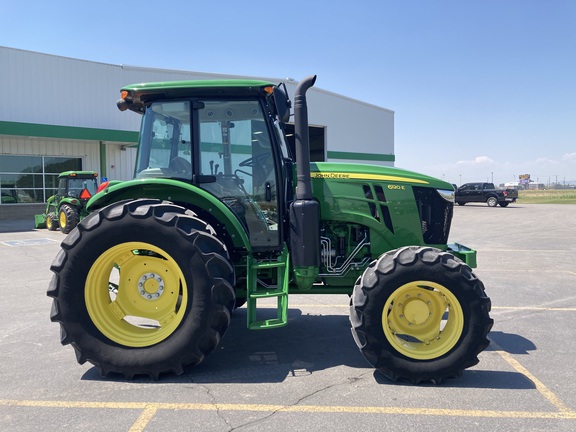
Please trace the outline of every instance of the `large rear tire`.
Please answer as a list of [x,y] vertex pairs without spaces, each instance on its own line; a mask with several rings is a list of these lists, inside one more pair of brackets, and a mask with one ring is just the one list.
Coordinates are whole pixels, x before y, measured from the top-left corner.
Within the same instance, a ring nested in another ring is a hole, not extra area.
[[467,265],[450,254],[431,247],[406,247],[386,253],[370,265],[356,283],[350,305],[350,318],[354,339],[367,361],[392,380],[406,380],[416,384],[423,381],[431,381],[438,384],[447,378],[460,376],[463,370],[478,363],[477,355],[489,345],[487,335],[494,321],[488,316],[492,304],[485,293],[483,285]]
[[164,373],[182,374],[184,366],[199,364],[217,345],[231,321],[227,305],[234,302],[234,274],[225,247],[209,230],[206,224],[184,208],[155,200],[143,200],[118,202],[88,216],[62,243],[62,248],[52,264],[53,277],[47,295],[54,297],[50,320],[60,323],[62,345],[73,344],[79,364],[89,361],[100,369],[103,376],[118,372],[130,379],[137,375],[147,375],[157,380]]

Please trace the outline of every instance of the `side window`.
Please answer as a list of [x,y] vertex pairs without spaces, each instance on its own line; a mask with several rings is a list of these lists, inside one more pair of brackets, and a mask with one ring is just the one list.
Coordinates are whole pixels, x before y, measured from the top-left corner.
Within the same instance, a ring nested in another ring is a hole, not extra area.
[[217,178],[215,183],[205,183],[200,186],[218,197],[232,209],[247,229],[253,246],[274,247],[279,244],[278,225],[279,221],[277,195],[276,175],[269,132],[258,101],[205,101],[205,107],[199,111],[200,123],[200,170],[202,175],[213,175]]
[[67,179],[63,178],[59,180],[58,189],[58,195],[63,196],[67,195],[66,194],[66,189]]

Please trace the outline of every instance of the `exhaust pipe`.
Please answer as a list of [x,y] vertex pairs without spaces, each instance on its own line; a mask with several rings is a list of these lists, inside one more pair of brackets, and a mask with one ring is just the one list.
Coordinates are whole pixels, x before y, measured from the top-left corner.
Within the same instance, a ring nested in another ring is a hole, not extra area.
[[296,171],[297,183],[295,199],[290,207],[290,242],[291,256],[294,272],[294,279],[299,289],[306,290],[311,288],[319,273],[320,257],[320,207],[318,202],[313,199],[310,174],[310,152],[307,105],[305,92],[315,84],[316,76],[314,75],[303,80],[297,85],[294,101],[295,131],[296,157],[297,167]]
[[312,199],[312,194],[310,176],[310,147],[309,138],[308,115],[306,96],[306,91],[313,86],[316,80],[316,74],[303,80],[297,85],[294,101],[295,139],[297,170],[297,178],[296,199]]

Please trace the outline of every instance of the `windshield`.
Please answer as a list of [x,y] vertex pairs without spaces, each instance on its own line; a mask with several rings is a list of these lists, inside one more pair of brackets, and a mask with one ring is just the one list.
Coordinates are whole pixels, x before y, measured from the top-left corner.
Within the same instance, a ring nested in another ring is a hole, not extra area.
[[178,101],[174,102],[163,102],[155,103],[148,107],[144,115],[140,136],[140,143],[136,166],[136,178],[157,177],[179,178],[189,180],[192,174],[192,159],[190,125],[190,103],[186,101]]

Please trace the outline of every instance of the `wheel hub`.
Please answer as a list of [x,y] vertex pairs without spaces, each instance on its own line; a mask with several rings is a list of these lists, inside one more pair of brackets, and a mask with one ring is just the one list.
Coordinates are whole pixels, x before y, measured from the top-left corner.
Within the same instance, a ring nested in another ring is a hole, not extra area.
[[418,299],[415,299],[405,304],[403,313],[404,317],[408,320],[410,324],[416,325],[420,325],[426,322],[430,315],[430,310],[428,306],[425,302]]
[[159,298],[163,293],[165,284],[163,278],[159,275],[155,273],[146,273],[141,276],[138,282],[138,290],[141,296],[146,300],[154,300]]

